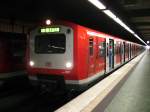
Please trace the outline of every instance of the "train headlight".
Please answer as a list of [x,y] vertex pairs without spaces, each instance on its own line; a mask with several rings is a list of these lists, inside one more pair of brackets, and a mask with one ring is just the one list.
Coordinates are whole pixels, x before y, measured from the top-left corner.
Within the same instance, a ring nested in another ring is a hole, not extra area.
[[46,25],[51,25],[51,20],[49,19],[46,20]]
[[34,66],[35,62],[34,64],[34,61],[31,61],[29,62],[30,66]]
[[71,62],[67,62],[66,65],[67,68],[71,68],[72,67],[72,63]]

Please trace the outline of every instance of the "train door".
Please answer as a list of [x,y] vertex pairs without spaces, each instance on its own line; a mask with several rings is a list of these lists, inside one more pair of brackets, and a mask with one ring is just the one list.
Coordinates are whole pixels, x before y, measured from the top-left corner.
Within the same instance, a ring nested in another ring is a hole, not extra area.
[[122,57],[122,65],[125,61],[125,42],[123,42],[122,47],[122,51],[121,49],[122,53],[121,51]]
[[106,50],[105,52],[105,45],[106,47],[105,43],[105,39],[103,38],[101,38],[97,37],[96,40],[96,50],[95,48],[96,52],[95,51],[96,55],[95,53],[96,56],[95,59],[96,57],[95,62],[95,73],[104,73],[105,71],[105,54]]
[[106,38],[106,51],[105,56],[106,54],[106,60],[105,58],[106,62],[105,61],[106,64],[105,71],[106,73],[109,72],[109,53],[108,55],[109,47],[109,38]]
[[121,48],[119,48],[120,60],[120,65],[122,62],[122,55],[121,51],[122,49],[122,45],[120,41],[119,43],[119,47]]
[[133,47],[131,42],[131,49],[130,47],[131,53],[131,58],[132,60],[133,52]]
[[114,62],[115,65],[114,66],[116,67],[120,65],[121,63],[122,58],[121,55],[121,46],[120,41],[116,41],[115,50],[115,64]]
[[109,70],[112,70],[114,67],[114,40],[113,39],[109,39],[109,52],[108,50],[109,54]]
[[130,43],[128,43],[128,61],[130,58]]
[[128,44],[127,51],[128,51],[127,54],[127,58],[129,61],[130,53],[130,44],[128,42],[127,46]]
[[133,49],[133,44],[131,44],[131,58],[133,58],[133,52],[134,54]]
[[129,59],[129,43],[126,42],[125,45],[125,61],[128,61]]
[[118,41],[114,40],[114,68],[117,63],[117,42]]
[[129,43],[129,59],[131,59],[131,43]]
[[94,64],[95,66],[94,62],[95,64],[94,51],[94,37],[89,37],[89,53],[88,64],[89,62],[88,67],[88,74],[90,77],[93,73],[94,75],[94,67],[95,69]]

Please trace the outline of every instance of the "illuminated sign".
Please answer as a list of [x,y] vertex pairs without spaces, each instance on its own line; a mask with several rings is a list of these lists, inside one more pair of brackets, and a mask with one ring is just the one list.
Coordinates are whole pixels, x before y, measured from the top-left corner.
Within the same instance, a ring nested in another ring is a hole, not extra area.
[[41,28],[40,31],[42,33],[47,33],[60,32],[60,28],[56,27],[54,28]]

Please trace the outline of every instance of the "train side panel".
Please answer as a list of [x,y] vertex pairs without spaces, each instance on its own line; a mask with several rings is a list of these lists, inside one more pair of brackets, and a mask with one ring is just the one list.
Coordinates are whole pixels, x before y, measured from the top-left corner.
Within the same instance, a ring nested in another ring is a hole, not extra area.
[[0,40],[0,50],[1,48],[0,53],[0,73],[7,73],[12,72],[21,71],[25,70],[25,53],[26,45],[26,41],[25,37],[9,37],[11,38],[5,37],[1,37]]
[[6,40],[2,39],[0,41],[0,50],[1,48],[0,53],[0,73],[5,73],[13,71],[13,70],[12,55],[9,48],[8,47],[8,42]]
[[87,84],[93,81],[101,75],[104,74],[105,70],[105,38],[101,38],[96,36],[91,36],[87,34],[87,30],[92,31],[92,30],[86,28],[81,26],[78,26],[77,41],[77,46],[76,50],[77,55],[76,62],[78,66],[77,67],[77,73],[76,75],[78,76],[79,84]]
[[76,48],[77,58],[76,60],[77,64],[77,70],[78,80],[82,80],[86,78],[87,78],[87,73],[88,67],[87,69],[88,61],[88,38],[84,27],[78,26],[76,42],[77,46],[74,48]]

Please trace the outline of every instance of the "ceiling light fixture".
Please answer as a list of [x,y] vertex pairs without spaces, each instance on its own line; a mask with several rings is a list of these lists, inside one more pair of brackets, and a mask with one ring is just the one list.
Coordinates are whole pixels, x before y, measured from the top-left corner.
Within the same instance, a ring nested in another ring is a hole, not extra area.
[[115,16],[110,10],[104,10],[103,12],[108,16],[114,20],[116,18],[116,14]]
[[132,34],[142,42],[146,45],[147,45],[135,32],[131,29],[120,19],[114,14],[109,10],[107,10],[105,5],[98,0],[87,0],[90,2],[94,5],[101,10],[102,10],[103,14],[104,13],[111,18],[117,23],[127,30],[129,32]]
[[101,10],[106,9],[106,6],[98,0],[87,0]]

